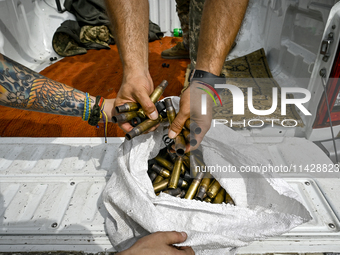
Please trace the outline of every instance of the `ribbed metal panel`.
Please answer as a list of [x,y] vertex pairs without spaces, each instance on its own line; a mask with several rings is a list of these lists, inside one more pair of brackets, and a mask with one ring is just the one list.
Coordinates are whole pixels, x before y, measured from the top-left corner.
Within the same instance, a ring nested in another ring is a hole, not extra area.
[[161,29],[161,31],[165,32],[165,36],[172,36],[172,32],[174,28],[180,28],[180,23],[176,10],[176,4],[175,0],[149,0],[150,16],[150,20],[155,23],[159,25]]

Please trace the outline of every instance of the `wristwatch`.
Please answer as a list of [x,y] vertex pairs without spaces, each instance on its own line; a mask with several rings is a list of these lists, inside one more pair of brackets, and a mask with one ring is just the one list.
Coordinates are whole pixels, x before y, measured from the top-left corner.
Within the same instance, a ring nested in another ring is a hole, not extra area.
[[226,83],[226,79],[223,77],[214,75],[214,74],[202,70],[198,70],[194,69],[195,70],[192,70],[189,76],[189,82],[194,81],[200,81],[208,84],[214,87],[215,87],[215,84],[224,84]]

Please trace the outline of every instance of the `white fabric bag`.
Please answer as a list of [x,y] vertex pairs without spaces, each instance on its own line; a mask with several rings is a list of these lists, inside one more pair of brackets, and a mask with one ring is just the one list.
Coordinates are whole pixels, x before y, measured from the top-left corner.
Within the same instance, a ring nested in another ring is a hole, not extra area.
[[[268,237],[280,235],[311,219],[310,214],[302,204],[298,196],[284,180],[277,178],[272,178],[270,174],[262,175],[251,173],[241,174],[239,178],[224,178],[226,173],[213,173],[213,175],[227,191],[235,202],[236,206],[225,204],[213,204],[199,201],[176,198],[164,193],[156,196],[153,190],[152,184],[147,174],[148,160],[155,157],[164,145],[161,137],[168,132],[164,124],[154,132],[137,137],[129,141],[125,140],[119,149],[118,162],[118,169],[114,172],[105,189],[103,195],[104,203],[110,215],[106,223],[106,227],[110,240],[115,248],[120,251],[128,248],[138,239],[150,233],[161,231],[185,231],[188,235],[188,239],[180,246],[191,246],[197,254],[225,254],[234,247],[244,246],[255,240],[260,240]],[[207,166],[218,165],[232,165],[237,167],[264,164],[269,164],[265,156],[261,154],[262,150],[253,144],[249,144],[243,136],[223,125],[219,125],[209,130],[202,143],[204,160]],[[177,97],[175,107],[179,105]]]

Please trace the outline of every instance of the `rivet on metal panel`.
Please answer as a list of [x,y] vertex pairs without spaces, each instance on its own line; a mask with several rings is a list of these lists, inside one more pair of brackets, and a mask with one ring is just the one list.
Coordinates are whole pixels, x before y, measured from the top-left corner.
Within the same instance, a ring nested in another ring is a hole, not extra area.
[[332,29],[335,29],[336,27],[336,25],[332,25]]
[[320,76],[322,77],[326,77],[326,70],[327,69],[323,68],[319,71]]
[[71,182],[70,184],[72,187],[75,183],[76,182]]
[[309,186],[310,184],[311,183],[307,181],[306,183],[305,181],[305,185]]
[[334,227],[336,226],[332,223],[329,223],[328,226],[332,229],[336,228]]
[[53,223],[52,223],[51,227],[54,228],[55,228],[59,225],[55,222]]

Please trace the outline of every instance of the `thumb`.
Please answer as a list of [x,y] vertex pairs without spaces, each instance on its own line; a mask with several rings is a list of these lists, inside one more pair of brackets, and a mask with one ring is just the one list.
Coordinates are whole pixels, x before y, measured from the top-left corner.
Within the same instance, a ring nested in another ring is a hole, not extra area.
[[172,231],[170,232],[163,232],[163,239],[165,243],[169,245],[176,244],[184,242],[187,238],[187,234],[184,232],[180,232]]
[[184,126],[185,121],[189,118],[188,117],[180,111],[179,112],[176,117],[173,121],[169,129],[168,135],[170,139],[174,139],[182,130]]
[[148,93],[143,93],[138,96],[138,101],[140,104],[145,113],[150,119],[155,120],[158,118],[158,113],[154,103],[152,102],[147,94]]

